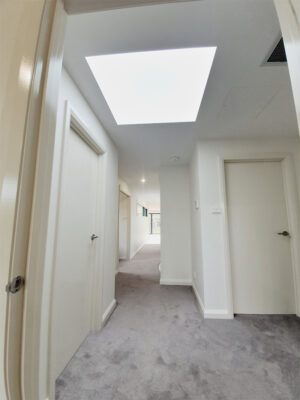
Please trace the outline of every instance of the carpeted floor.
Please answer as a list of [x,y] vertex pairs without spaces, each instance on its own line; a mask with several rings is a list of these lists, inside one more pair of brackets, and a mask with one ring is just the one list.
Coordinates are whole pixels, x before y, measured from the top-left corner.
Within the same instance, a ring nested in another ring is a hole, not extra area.
[[300,400],[300,321],[296,317],[282,316],[266,317],[240,316],[231,321],[227,320],[203,320],[197,308],[192,291],[189,287],[160,286],[158,269],[159,259],[159,245],[146,245],[131,262],[122,262],[117,278],[116,297],[119,304],[108,323],[100,333],[90,334],[56,382],[56,400]]

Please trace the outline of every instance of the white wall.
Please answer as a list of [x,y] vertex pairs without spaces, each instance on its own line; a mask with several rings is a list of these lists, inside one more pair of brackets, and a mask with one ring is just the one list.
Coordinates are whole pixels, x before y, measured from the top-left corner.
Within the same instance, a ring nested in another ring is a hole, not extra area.
[[[200,192],[200,179],[199,172],[200,168],[199,163],[199,158],[198,151],[195,150],[190,163],[190,176],[191,218],[191,248],[192,270],[192,280],[200,297],[201,301],[205,300],[204,299],[204,275],[203,270],[202,251],[201,218],[201,214],[199,210],[201,197]],[[196,209],[195,201],[199,202]]]
[[[226,318],[229,306],[225,272],[226,268],[225,256],[226,252],[225,231],[224,227],[225,223],[223,198],[220,171],[220,157],[229,157],[246,155],[252,158],[263,156],[290,153],[293,160],[296,186],[294,206],[298,211],[298,204],[300,181],[299,139],[274,139],[272,140],[253,140],[199,141],[190,164],[191,196],[192,204],[195,200],[199,201],[199,207],[197,211],[193,203],[192,210],[191,228],[192,234],[192,260],[193,282],[198,294],[199,299],[208,316],[217,316]],[[218,208],[222,210],[221,214],[212,214],[212,208]],[[294,231],[299,231],[299,217],[297,219]]]
[[[68,100],[71,106],[90,131],[97,137],[97,141],[105,153],[103,156],[103,196],[102,201],[103,207],[100,218],[102,218],[101,234],[103,240],[102,249],[101,265],[103,269],[103,273],[102,277],[103,281],[102,306],[101,315],[98,315],[99,325],[110,306],[114,303],[115,287],[115,269],[117,253],[118,234],[117,230],[118,220],[118,156],[117,151],[113,143],[81,94],[79,90],[66,71],[63,69],[61,79],[56,132],[56,145],[55,154],[53,191],[58,195],[59,185],[59,159],[62,153],[62,138],[64,126],[65,101]],[[52,379],[60,372],[53,363]]]
[[161,284],[191,284],[191,250],[190,201],[189,174],[188,166],[173,166],[171,167],[162,167],[160,171],[161,209]]

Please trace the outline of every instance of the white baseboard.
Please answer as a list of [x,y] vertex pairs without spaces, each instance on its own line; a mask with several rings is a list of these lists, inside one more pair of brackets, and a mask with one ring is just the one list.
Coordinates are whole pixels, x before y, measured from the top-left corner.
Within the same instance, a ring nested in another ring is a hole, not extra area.
[[173,279],[169,279],[161,278],[160,280],[160,284],[163,285],[174,285],[191,286],[192,284],[193,283],[189,280]]
[[208,309],[205,311],[204,318],[207,319],[232,319],[234,318],[233,314],[230,313],[229,314],[227,310],[219,309]]
[[108,320],[112,314],[115,309],[117,304],[116,299],[113,299],[112,301],[103,314],[102,319],[102,325],[105,325]]
[[205,308],[203,302],[197,289],[194,283],[194,281],[192,285],[193,291],[194,292],[197,302],[198,306],[199,306],[200,311],[204,317],[205,313]]
[[206,309],[194,283],[192,285],[193,290],[199,306],[201,312],[205,319],[233,319],[234,317],[232,313],[230,313],[225,309]]

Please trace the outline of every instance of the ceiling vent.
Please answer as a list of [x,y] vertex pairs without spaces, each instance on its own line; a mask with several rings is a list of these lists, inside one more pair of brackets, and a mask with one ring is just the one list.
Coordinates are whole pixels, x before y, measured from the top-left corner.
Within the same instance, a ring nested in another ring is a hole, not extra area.
[[269,63],[273,64],[274,63],[278,64],[279,63],[286,63],[287,61],[285,49],[284,45],[283,38],[281,38],[275,47],[271,54],[267,60],[267,64]]

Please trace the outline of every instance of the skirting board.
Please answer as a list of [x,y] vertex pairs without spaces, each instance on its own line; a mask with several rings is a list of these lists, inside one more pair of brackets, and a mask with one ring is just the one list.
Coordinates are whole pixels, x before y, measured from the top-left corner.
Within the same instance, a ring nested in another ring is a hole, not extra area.
[[204,305],[194,283],[193,282],[192,286],[195,296],[199,306],[199,308],[202,314],[205,319],[234,319],[233,314],[229,313],[228,312],[227,310],[219,309],[205,309]]
[[192,282],[189,280],[172,279],[168,279],[162,278],[160,280],[160,284],[163,285],[177,285],[188,286],[192,286]]
[[116,299],[113,299],[112,301],[103,314],[102,319],[102,325],[105,325],[108,320],[112,314],[115,309],[117,305]]

